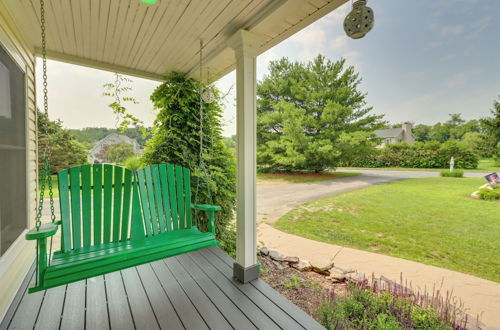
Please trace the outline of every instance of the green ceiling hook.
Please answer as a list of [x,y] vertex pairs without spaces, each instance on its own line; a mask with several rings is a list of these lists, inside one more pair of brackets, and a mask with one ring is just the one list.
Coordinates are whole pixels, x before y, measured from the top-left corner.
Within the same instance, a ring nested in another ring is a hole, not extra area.
[[139,0],[143,3],[149,5],[155,5],[157,2],[157,0]]

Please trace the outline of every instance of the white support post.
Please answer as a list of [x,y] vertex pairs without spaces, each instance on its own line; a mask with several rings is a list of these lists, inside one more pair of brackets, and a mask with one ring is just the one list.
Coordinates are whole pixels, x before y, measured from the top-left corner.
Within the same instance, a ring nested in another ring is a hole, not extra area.
[[257,278],[259,273],[256,256],[256,119],[256,58],[260,37],[245,30],[240,30],[229,39],[229,46],[235,51],[236,61],[237,127],[237,221],[236,262],[234,266],[234,277],[244,283]]

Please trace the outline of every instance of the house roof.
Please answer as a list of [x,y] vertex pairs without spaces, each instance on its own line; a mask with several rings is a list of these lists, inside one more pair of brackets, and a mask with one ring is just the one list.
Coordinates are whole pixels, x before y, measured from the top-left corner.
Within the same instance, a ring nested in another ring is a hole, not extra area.
[[391,128],[387,129],[375,130],[374,134],[375,133],[377,137],[382,138],[394,138],[400,136],[404,132],[402,128]]
[[[245,29],[261,36],[259,54],[269,49],[343,4],[348,0],[159,0],[156,5],[148,6],[137,0],[114,0],[86,1],[51,0],[46,2],[47,49],[49,58],[81,65],[153,79],[162,80],[165,74],[174,70],[198,75],[200,38],[204,40],[204,76],[213,81],[235,69],[235,56],[227,44],[229,38],[238,30]],[[39,0],[3,0],[5,5],[31,48],[37,53],[41,54],[39,7]]]

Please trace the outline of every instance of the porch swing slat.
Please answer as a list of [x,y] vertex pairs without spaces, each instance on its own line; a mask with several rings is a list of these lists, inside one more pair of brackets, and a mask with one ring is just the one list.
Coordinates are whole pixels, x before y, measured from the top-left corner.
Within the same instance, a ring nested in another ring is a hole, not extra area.
[[166,231],[171,231],[172,229],[171,210],[170,205],[171,205],[170,201],[169,190],[168,191],[169,186],[167,176],[167,168],[165,164],[160,164],[159,167],[159,172],[162,190],[162,198],[164,209],[166,221]]
[[186,213],[186,221],[185,219],[186,227],[184,228],[191,228],[192,226],[191,202],[191,189],[190,184],[191,186],[190,177],[190,170],[187,168],[183,168],[184,176],[183,174],[184,182],[185,199]]
[[125,171],[124,178],[123,201],[122,218],[121,237],[121,241],[125,241],[128,239],[130,211],[131,205],[130,201],[131,201],[132,174],[132,171]]
[[116,166],[114,169],[114,191],[113,198],[114,196],[113,211],[113,242],[119,241],[120,237],[120,231],[121,223],[120,223],[122,212],[121,208],[122,200],[122,191],[123,171],[123,167]]
[[83,246],[87,247],[91,245],[91,184],[92,186],[91,177],[91,165],[83,165],[81,168],[82,194],[82,206],[83,228]]
[[58,179],[60,210],[61,217],[62,227],[68,229],[62,231],[61,238],[61,249],[63,252],[67,252],[71,250],[72,246],[70,227],[71,229],[70,219],[71,221],[70,212],[69,192],[68,185],[68,170],[63,170],[58,173]]
[[179,215],[179,223],[178,228],[186,228],[185,223],[185,206],[183,192],[183,178],[182,167],[177,165],[175,167],[176,180],[177,194],[177,200]]
[[167,164],[167,172],[169,192],[170,200],[171,204],[172,220],[173,230],[177,230],[179,228],[178,224],[179,224],[177,207],[177,203],[175,182],[174,169],[174,165],[170,164]]
[[158,220],[159,224],[159,228],[160,232],[165,232],[166,230],[165,225],[166,221],[163,208],[163,201],[161,195],[161,185],[159,173],[159,168],[157,164],[151,166],[152,175],[153,181],[152,183],[154,188],[155,194],[155,199],[157,207]]
[[157,212],[157,205],[155,202],[155,198],[153,190],[152,178],[151,173],[151,167],[148,167],[144,169],[145,175],[145,180],[147,191],[147,202],[149,202],[149,206],[151,217],[151,222],[153,235],[156,235],[159,231],[159,226]]
[[111,239],[111,226],[112,204],[112,194],[113,166],[106,164],[104,167],[104,207],[103,212],[104,210],[103,233],[103,243],[109,243]]
[[102,176],[102,172],[103,168],[102,165],[93,165],[93,223],[94,245],[99,245],[102,241],[102,183],[103,185]]
[[140,195],[142,202],[144,226],[146,229],[146,235],[149,237],[153,235],[152,232],[151,225],[150,214],[147,196],[147,190],[144,181],[145,180],[143,171],[138,171],[137,174],[138,184]]
[[81,215],[80,192],[80,167],[73,167],[69,169],[70,177],[71,204],[72,231],[73,249],[77,249],[81,247]]

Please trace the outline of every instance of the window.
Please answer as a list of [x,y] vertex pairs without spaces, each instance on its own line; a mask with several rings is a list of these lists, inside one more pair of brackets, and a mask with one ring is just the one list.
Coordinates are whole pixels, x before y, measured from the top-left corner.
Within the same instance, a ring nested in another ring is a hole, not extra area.
[[26,107],[25,74],[18,66],[16,62],[11,58],[4,48],[0,46],[0,256],[4,254],[27,226],[27,215],[26,160],[25,113]]

